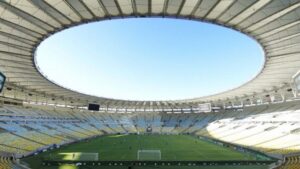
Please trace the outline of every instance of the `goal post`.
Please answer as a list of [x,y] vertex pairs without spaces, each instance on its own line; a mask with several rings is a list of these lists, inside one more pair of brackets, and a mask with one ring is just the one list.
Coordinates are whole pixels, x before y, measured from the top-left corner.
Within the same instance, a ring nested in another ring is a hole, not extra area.
[[161,160],[161,151],[159,150],[138,150],[137,153],[137,160],[144,161],[154,161]]

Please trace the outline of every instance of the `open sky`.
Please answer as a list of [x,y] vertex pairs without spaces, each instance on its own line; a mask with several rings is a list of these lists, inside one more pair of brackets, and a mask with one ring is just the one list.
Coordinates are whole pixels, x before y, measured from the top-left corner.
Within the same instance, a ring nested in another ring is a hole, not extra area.
[[193,21],[161,18],[133,18],[131,19],[121,19],[97,22],[71,28],[52,35],[38,47],[36,59],[41,71],[51,80],[65,87],[88,94],[104,97],[131,100],[171,100],[192,98],[214,94],[234,88],[253,78],[260,70],[264,61],[263,51],[257,42],[245,35],[227,28],[211,24]]

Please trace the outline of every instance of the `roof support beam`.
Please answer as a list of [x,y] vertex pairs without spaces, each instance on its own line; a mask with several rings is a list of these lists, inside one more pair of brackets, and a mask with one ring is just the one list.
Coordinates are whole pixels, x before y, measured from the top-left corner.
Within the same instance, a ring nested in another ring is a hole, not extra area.
[[256,30],[273,21],[281,17],[282,16],[283,16],[292,11],[300,7],[300,3],[297,3],[284,9],[277,12],[276,13],[253,24],[251,24],[251,26],[247,28],[247,31],[252,31]]
[[20,50],[26,50],[24,51],[28,52],[32,51],[32,48],[24,46],[22,46],[11,43],[4,41],[0,41],[0,44],[5,45],[8,47],[14,48]]
[[28,39],[18,36],[4,32],[0,31],[0,35],[4,36],[8,38],[11,38],[12,39],[28,45],[28,44],[33,45],[36,43],[36,42],[29,39]]
[[249,17],[265,6],[273,0],[258,0],[258,1],[245,10],[241,13],[240,13],[236,16],[235,17],[228,21],[228,23],[233,25],[237,25],[242,22],[247,18]]
[[148,0],[148,15],[151,16],[152,12],[152,0]]
[[[93,18],[97,17],[93,14],[93,12],[89,10],[89,9],[84,3],[79,0],[64,0],[73,11],[75,13],[82,19],[84,20]],[[82,12],[83,12],[84,10],[84,13],[79,13]]]
[[19,31],[30,36],[32,36],[32,37],[37,39],[42,37],[43,35],[35,31],[22,26],[9,21],[4,19],[0,18],[0,22],[5,25],[11,28]]
[[136,17],[138,15],[137,11],[137,7],[136,2],[135,0],[131,0],[132,7],[133,11],[133,13]]
[[166,16],[167,12],[168,4],[169,4],[169,0],[165,0],[164,2],[163,11],[163,16]]
[[202,2],[202,0],[198,0],[198,1],[194,7],[191,13],[189,18],[195,18],[195,14],[198,9],[200,6]]
[[176,14],[177,18],[179,16],[186,1],[187,0],[182,0],[178,10]]
[[10,56],[12,56],[24,59],[31,59],[31,56],[29,55],[22,54],[13,52],[5,51],[0,50],[0,53],[3,54]]
[[66,16],[55,8],[54,8],[46,2],[43,0],[31,0],[30,2],[34,5],[41,9],[42,10],[46,13],[53,19],[57,22],[61,24],[61,25],[70,24],[73,22]]
[[118,4],[118,0],[114,0],[115,3],[119,13],[120,13],[123,18],[124,15],[121,8],[119,2]]
[[105,14],[106,15],[104,16],[108,18],[111,19],[111,16],[105,6],[103,2],[101,1],[103,0],[98,0],[98,2],[102,9]]
[[53,31],[54,29],[55,28],[51,25],[39,19],[34,16],[31,15],[26,12],[19,9],[6,2],[2,1],[0,1],[0,6],[1,6],[13,13],[17,15],[31,23],[40,28],[46,31]]

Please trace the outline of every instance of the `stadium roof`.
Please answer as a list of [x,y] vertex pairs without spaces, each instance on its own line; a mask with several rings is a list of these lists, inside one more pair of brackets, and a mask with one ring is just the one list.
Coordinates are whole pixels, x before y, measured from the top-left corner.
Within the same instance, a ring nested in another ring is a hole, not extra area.
[[[45,102],[49,103],[82,105],[92,101],[106,106],[131,108],[142,107],[159,108],[170,107],[189,107],[201,102],[218,102],[250,100],[272,94],[276,97],[285,97],[292,94],[287,89],[291,88],[292,76],[300,69],[300,7],[300,0],[0,0],[0,69],[7,77],[7,88],[2,95],[27,101]],[[225,26],[242,32],[256,39],[263,47],[265,54],[265,65],[259,74],[249,82],[235,89],[215,95],[185,100],[161,101],[140,101],[118,100],[87,95],[60,86],[50,81],[40,72],[38,67],[35,63],[35,52],[38,45],[46,38],[57,32],[70,27],[91,22],[117,18],[127,18],[130,17],[168,17],[209,22]]]

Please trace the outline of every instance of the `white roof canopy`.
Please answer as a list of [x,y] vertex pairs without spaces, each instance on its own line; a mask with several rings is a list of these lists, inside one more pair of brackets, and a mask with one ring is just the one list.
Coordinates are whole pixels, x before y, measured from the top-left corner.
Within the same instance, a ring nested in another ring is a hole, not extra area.
[[[300,69],[300,0],[1,0],[0,5],[0,69],[7,77],[7,86],[10,90],[5,89],[3,95],[7,97],[12,97],[28,101],[36,101],[60,104],[71,104],[82,105],[91,102],[95,102],[108,107],[124,107],[128,108],[139,107],[165,108],[169,107],[176,108],[193,106],[200,102],[215,102],[245,98],[249,99],[264,93],[275,93],[279,90],[290,88],[291,78]],[[215,95],[185,100],[163,101],[137,101],[117,100],[86,95],[55,84],[42,75],[35,63],[35,51],[40,42],[52,34],[61,30],[84,23],[117,18],[138,17],[153,17],[168,17],[203,21],[222,25],[242,32],[256,39],[263,47],[266,59],[264,67],[256,77],[247,83],[237,88]]]

